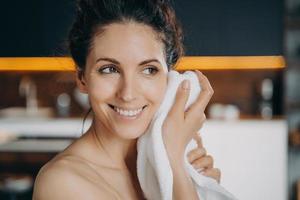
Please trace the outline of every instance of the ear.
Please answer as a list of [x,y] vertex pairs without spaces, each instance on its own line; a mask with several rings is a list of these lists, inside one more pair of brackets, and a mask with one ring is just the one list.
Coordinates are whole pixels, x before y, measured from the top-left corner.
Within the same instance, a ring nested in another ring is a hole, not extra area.
[[86,93],[86,94],[88,93],[87,86],[84,76],[85,75],[81,72],[83,71],[77,70],[76,75],[76,83],[78,88],[81,93]]

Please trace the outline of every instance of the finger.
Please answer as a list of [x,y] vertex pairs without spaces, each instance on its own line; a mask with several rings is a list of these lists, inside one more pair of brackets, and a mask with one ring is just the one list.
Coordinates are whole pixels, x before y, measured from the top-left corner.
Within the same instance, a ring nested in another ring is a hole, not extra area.
[[196,142],[198,147],[199,148],[203,148],[202,137],[201,139],[200,133],[196,133],[193,138]]
[[213,168],[211,169],[206,169],[201,172],[201,174],[203,174],[205,176],[210,177],[214,179],[219,183],[220,183],[221,175],[221,171],[217,168]]
[[204,168],[207,169],[213,168],[213,160],[212,156],[206,155],[208,156],[205,156],[195,160],[195,161],[192,162],[193,167],[196,169]]
[[179,87],[178,87],[175,99],[175,101],[169,113],[172,115],[174,113],[175,115],[179,114],[178,115],[184,116],[184,109],[189,96],[190,88],[190,84],[189,80],[186,80],[182,81]]
[[188,160],[191,164],[192,163],[196,160],[206,155],[206,149],[202,148],[197,148],[192,150],[187,154],[188,158]]
[[199,116],[199,114],[204,113],[204,111],[212,96],[214,92],[207,78],[202,73],[197,70],[196,69],[196,73],[198,77],[201,88],[201,91],[195,102],[191,105],[189,110],[186,113],[186,119],[187,117],[189,121],[190,118],[195,118],[195,116]]
[[197,70],[196,69],[196,73],[198,77],[199,83],[201,87],[201,91],[196,101],[190,107],[192,108],[190,109],[191,111],[195,110],[194,107],[196,108],[197,112],[202,111],[203,113],[205,109],[212,96],[214,92],[207,77]]
[[[201,116],[201,118],[199,114],[196,115],[198,115],[198,119],[190,120],[185,122],[189,125],[186,125],[191,128],[191,132],[194,133],[200,130],[205,122],[206,120],[206,116],[203,112]],[[194,135],[191,135],[191,138],[193,138],[193,136],[196,134],[192,134]],[[193,117],[196,118],[197,118],[197,116]]]

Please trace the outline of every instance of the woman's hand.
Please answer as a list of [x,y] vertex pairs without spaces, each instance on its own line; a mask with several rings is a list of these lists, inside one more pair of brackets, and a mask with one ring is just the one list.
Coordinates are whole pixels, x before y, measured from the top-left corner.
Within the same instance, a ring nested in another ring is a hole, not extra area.
[[179,163],[179,165],[183,165],[184,158],[184,154],[186,146],[195,135],[202,126],[206,118],[204,111],[214,92],[207,78],[200,72],[196,70],[197,76],[202,89],[196,101],[191,105],[187,111],[185,111],[185,105],[187,101],[189,95],[190,89],[188,81],[183,81],[179,87],[176,94],[176,98],[174,104],[168,114],[163,124],[162,131],[163,139],[171,165],[173,164],[172,168],[173,167],[177,167]]
[[206,176],[210,177],[214,179],[220,184],[221,172],[219,169],[215,168],[213,168],[213,160],[212,156],[208,155],[206,155],[206,150],[203,146],[201,137],[197,134],[194,138],[196,140],[197,144],[197,148],[196,148],[187,153],[188,160],[199,173],[201,173]]

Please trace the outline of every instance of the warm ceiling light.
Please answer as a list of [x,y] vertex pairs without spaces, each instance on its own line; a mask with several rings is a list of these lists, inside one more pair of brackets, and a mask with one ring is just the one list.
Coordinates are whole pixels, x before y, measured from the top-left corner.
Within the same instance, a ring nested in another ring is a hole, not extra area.
[[[177,71],[186,70],[194,70],[196,69],[203,70],[246,69],[279,69],[285,67],[285,62],[283,56],[186,56],[181,58],[175,66]],[[0,71],[75,71],[75,65],[73,61],[70,57],[0,57]]]
[[184,57],[179,61],[177,67],[176,65],[176,70],[192,70],[196,69],[203,70],[213,70],[236,69],[276,69],[285,67],[285,62],[283,56],[193,56],[189,57]]

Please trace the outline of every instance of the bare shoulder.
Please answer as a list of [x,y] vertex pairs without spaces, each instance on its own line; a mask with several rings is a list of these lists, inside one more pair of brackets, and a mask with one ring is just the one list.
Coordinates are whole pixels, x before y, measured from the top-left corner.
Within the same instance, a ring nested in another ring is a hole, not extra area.
[[99,183],[99,178],[93,178],[94,176],[93,172],[85,165],[78,160],[74,159],[74,157],[62,156],[52,160],[42,167],[38,174],[35,182],[33,196],[33,200],[47,200],[54,199],[58,200],[79,199],[89,200],[104,199],[116,199],[113,193],[103,184]]

